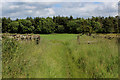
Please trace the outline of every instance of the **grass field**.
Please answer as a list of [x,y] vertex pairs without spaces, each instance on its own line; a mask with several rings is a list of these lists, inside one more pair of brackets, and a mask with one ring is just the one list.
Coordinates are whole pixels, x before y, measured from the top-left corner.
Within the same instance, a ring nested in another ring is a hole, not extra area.
[[[83,35],[84,36],[80,36],[80,46],[77,42],[77,35],[79,34],[41,34],[41,39],[40,44],[36,45],[34,41],[20,41],[16,42],[17,47],[15,47],[15,52],[12,46],[11,51],[11,53],[6,51],[5,53],[3,52],[3,62],[3,75],[2,73],[3,78],[12,78],[10,77],[19,78],[117,78],[118,76],[118,46],[115,39],[110,40],[102,38],[93,38],[89,36]],[[3,40],[4,45],[3,46],[4,48],[5,44]],[[88,45],[88,42],[92,42],[90,43]],[[13,53],[12,51],[13,49]]]

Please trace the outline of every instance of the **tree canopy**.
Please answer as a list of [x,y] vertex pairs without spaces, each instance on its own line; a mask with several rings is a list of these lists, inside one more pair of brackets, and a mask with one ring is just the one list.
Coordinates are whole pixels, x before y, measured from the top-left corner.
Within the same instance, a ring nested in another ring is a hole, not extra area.
[[86,19],[82,18],[78,18],[74,19],[71,15],[70,17],[53,16],[53,18],[49,17],[46,18],[36,17],[33,19],[32,17],[28,17],[25,19],[20,19],[12,20],[9,16],[9,18],[4,17],[0,20],[2,20],[2,31],[3,33],[7,32],[12,33],[31,33],[42,34],[59,33],[118,33],[120,32],[120,28],[118,22],[119,20],[120,22],[120,18],[118,16],[114,17],[108,16],[110,17],[94,17]]

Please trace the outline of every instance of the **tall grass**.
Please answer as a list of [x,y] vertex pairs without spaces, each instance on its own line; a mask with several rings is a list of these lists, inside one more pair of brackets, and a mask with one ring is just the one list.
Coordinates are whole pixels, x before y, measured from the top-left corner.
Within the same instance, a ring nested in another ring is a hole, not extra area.
[[[6,49],[9,50],[7,43],[3,44],[3,47],[7,47],[8,48],[3,48],[3,54],[5,54],[3,58],[3,76],[4,78],[8,77],[21,78],[117,78],[118,76],[118,47],[116,41],[116,39],[110,40],[99,38],[94,38],[86,36],[85,35],[80,37],[80,45],[77,44],[77,34],[54,34],[50,35],[41,35],[41,40],[40,44],[36,45],[34,41],[23,41],[15,42],[14,46],[15,45],[17,47],[12,47],[12,49],[13,52],[6,51]],[[9,57],[8,54],[12,55],[14,58],[7,59],[6,56]],[[92,41],[92,43],[88,44],[88,41]],[[7,39],[9,43],[14,42],[14,41],[9,42],[9,40]],[[8,44],[11,46],[13,45],[12,43],[12,45]],[[4,40],[5,42],[7,41],[5,40]]]

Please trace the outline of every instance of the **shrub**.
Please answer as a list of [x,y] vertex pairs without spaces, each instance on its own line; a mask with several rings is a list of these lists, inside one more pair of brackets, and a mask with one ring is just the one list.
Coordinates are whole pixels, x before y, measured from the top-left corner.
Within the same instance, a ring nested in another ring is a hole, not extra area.
[[15,56],[18,49],[18,42],[13,39],[10,39],[6,37],[4,37],[2,43],[2,55],[4,59],[11,59]]

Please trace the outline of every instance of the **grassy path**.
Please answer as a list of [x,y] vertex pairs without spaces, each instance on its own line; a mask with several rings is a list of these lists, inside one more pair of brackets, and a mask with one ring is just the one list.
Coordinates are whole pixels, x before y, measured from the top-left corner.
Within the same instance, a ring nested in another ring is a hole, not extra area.
[[[34,46],[34,51],[27,52],[30,54],[26,54],[23,56],[27,57],[28,56],[33,58],[28,58],[31,60],[29,61],[34,63],[28,63],[31,64],[32,64],[30,69],[32,70],[29,70],[33,72],[28,73],[30,77],[43,78],[51,77],[52,78],[59,77],[59,78],[63,77],[67,78],[65,77],[69,77],[68,72],[69,71],[70,71],[68,67],[68,61],[67,57],[68,59],[66,52],[67,54],[67,50],[63,47],[66,47],[62,44],[60,42],[55,45],[53,43],[49,43],[45,42],[44,43],[44,44],[37,45]],[[44,45],[45,43],[46,43],[47,44],[45,45]],[[60,46],[55,46],[58,45]],[[32,48],[31,50],[33,50]]]
[[[83,36],[80,38],[81,44],[79,45],[77,44],[76,35],[76,34],[56,34],[51,35],[41,35],[41,43],[37,45],[36,46],[35,42],[29,42],[23,41],[19,42],[19,44],[20,48],[18,50],[14,59],[7,62],[5,60],[6,63],[2,65],[5,66],[3,70],[3,77],[8,77],[33,78],[86,78],[103,77],[110,78],[117,77],[117,73],[118,69],[117,65],[118,65],[117,59],[118,57],[118,52],[117,46],[115,42],[115,40],[110,40],[98,38],[93,39],[93,38],[87,36]],[[89,41],[98,41],[92,44],[87,44],[86,42]]]

